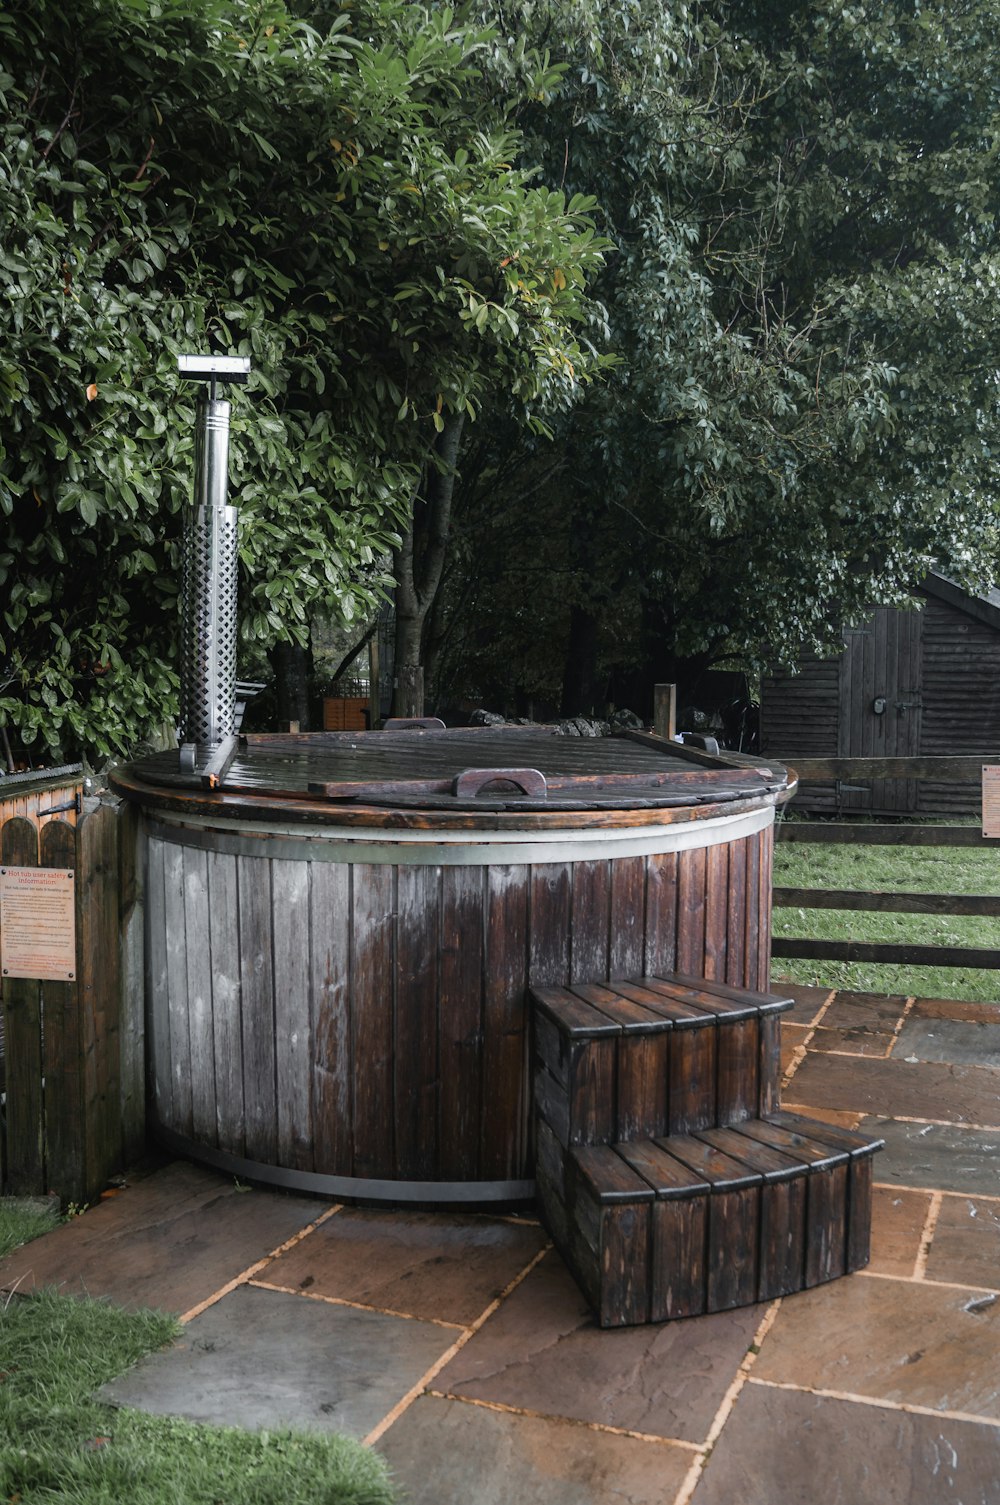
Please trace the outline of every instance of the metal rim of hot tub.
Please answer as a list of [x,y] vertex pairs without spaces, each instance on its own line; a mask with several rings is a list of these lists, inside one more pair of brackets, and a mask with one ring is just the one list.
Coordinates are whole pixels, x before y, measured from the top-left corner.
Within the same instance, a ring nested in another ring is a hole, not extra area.
[[[150,759],[115,776],[117,791],[143,806],[146,830],[149,1033],[153,1122],[166,1144],[238,1175],[342,1198],[448,1204],[522,1202],[532,1194],[527,986],[628,974],[640,963],[668,971],[679,956],[688,971],[710,963],[724,979],[749,987],[766,975],[773,806],[786,794],[785,771],[770,767],[763,778],[739,764],[738,793],[697,804],[555,809],[516,796],[467,809],[389,803],[343,802],[291,790],[278,795],[243,787],[213,791],[151,781]],[[266,747],[318,766],[317,754],[331,739],[369,746],[378,733],[259,739]],[[683,934],[700,926],[702,953]],[[464,751],[488,743],[466,736]]]

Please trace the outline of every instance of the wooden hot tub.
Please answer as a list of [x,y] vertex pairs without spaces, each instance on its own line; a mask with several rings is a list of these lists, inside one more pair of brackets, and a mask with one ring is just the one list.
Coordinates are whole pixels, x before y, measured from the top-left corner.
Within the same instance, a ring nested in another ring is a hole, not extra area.
[[[339,1197],[472,1204],[524,1199],[533,1191],[527,988],[678,970],[757,990],[768,985],[773,808],[789,794],[785,769],[710,758],[639,733],[606,740],[566,738],[544,728],[251,736],[218,789],[178,770],[177,754],[158,754],[123,769],[114,786],[142,807],[146,854],[147,991],[151,1110],[156,1131],[171,1147],[248,1177]],[[527,770],[514,782],[477,789],[488,769]]]

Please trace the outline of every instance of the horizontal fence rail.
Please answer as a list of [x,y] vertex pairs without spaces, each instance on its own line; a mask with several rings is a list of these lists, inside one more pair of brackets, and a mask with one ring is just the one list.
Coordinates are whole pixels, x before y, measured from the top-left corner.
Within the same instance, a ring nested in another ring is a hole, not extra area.
[[[999,839],[984,836],[976,826],[867,822],[828,820],[779,820],[776,833],[780,841],[863,845],[956,848],[1000,848]],[[915,943],[873,943],[848,940],[773,937],[773,958],[920,965],[1000,970],[1000,949]],[[1000,896],[815,889],[776,886],[773,892],[774,908],[900,913],[942,916],[1000,917]],[[853,780],[892,778],[971,785],[980,784],[985,757],[961,756],[915,758],[803,758],[792,762],[800,782],[828,779]]]

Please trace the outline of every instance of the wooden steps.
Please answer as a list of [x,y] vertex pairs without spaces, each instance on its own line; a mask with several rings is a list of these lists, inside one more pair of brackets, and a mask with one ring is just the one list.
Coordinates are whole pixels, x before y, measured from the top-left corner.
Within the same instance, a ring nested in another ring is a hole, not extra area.
[[778,1016],[792,1003],[776,995],[751,993],[674,975],[534,991],[536,1036],[537,1186],[544,1219],[603,1327],[655,1322],[719,1311],[781,1296],[836,1278],[868,1263],[873,1156],[881,1141],[779,1110]]

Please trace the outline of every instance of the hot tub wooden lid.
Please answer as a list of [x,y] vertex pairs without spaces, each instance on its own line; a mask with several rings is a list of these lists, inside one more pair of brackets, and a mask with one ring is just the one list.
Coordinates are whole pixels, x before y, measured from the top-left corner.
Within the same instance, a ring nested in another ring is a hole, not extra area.
[[[219,786],[220,795],[281,801],[306,799],[328,807],[496,813],[664,809],[727,804],[785,793],[789,779],[784,766],[727,753],[717,757],[643,733],[629,732],[601,739],[561,735],[555,727],[514,727],[504,728],[256,735],[247,738]],[[178,769],[176,754],[156,754],[130,765],[130,773],[144,784],[180,790],[196,781]]]

